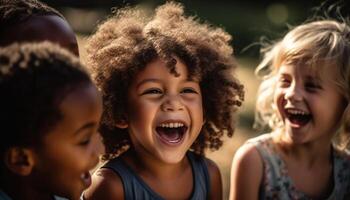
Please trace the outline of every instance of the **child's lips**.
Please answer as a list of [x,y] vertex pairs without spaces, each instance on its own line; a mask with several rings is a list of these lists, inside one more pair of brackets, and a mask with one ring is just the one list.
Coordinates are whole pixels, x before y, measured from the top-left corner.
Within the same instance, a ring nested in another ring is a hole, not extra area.
[[84,184],[85,188],[89,187],[90,186],[92,182],[90,173],[88,172],[86,172],[82,174],[81,175],[80,177]]

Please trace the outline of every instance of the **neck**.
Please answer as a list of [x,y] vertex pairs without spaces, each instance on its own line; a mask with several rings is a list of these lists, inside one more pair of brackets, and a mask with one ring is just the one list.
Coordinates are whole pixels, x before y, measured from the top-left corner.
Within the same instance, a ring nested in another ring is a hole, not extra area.
[[274,141],[277,145],[278,149],[281,153],[283,157],[287,157],[287,159],[291,159],[299,162],[300,163],[305,163],[306,165],[311,167],[317,165],[331,162],[332,143],[330,138],[325,138],[324,140],[320,140],[316,142],[304,143],[299,144],[294,143],[287,139],[277,136],[279,138],[274,137]]
[[142,176],[149,176],[156,177],[159,179],[166,179],[170,180],[182,174],[186,167],[190,165],[189,162],[185,156],[179,163],[172,164],[166,163],[165,163],[161,161],[152,155],[148,154],[147,152],[141,153],[137,152],[133,149],[129,149],[125,154],[123,158],[132,169],[138,174]]

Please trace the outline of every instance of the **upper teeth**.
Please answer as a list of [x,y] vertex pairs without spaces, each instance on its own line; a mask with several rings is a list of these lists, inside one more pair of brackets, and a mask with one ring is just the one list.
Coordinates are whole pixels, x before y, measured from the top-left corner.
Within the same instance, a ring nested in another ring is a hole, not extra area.
[[298,114],[302,115],[306,115],[309,113],[300,110],[288,109],[287,112],[291,114]]
[[175,123],[163,123],[159,125],[160,127],[167,128],[175,128],[182,127],[185,125],[183,123],[177,122]]

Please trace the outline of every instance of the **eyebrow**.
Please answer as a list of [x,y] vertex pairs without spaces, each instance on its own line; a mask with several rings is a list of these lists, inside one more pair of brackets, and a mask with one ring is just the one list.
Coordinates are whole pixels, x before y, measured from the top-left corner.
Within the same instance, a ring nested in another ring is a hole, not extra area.
[[[155,78],[148,78],[150,79],[145,79],[140,82],[136,85],[136,88],[138,88],[143,84],[147,83],[148,82],[154,82],[159,83],[163,82],[159,79]],[[196,82],[196,81],[189,79],[187,79],[182,82]]]
[[90,123],[87,123],[81,127],[76,131],[75,130],[75,134],[79,134],[82,130],[94,128],[93,127],[97,124],[93,122],[88,122]]
[[321,78],[314,76],[312,76],[308,75],[307,77],[306,75],[306,80],[310,81],[314,81],[319,83],[322,82]]
[[155,82],[160,83],[162,82],[158,79],[154,78],[148,78],[150,79],[145,79],[139,82],[136,86],[136,88],[138,88],[142,85],[148,82]]

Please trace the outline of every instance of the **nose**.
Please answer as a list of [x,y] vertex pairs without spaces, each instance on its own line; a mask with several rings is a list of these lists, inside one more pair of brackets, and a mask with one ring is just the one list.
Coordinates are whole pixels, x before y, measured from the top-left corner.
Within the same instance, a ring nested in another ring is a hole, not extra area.
[[292,84],[287,90],[285,94],[285,96],[286,100],[295,101],[302,101],[303,97],[302,90],[299,86],[296,85],[298,84]]
[[177,95],[172,95],[174,96],[168,96],[164,101],[161,106],[162,110],[167,112],[172,111],[176,111],[183,110],[184,108],[184,106],[181,100]]

